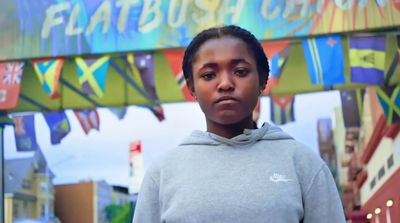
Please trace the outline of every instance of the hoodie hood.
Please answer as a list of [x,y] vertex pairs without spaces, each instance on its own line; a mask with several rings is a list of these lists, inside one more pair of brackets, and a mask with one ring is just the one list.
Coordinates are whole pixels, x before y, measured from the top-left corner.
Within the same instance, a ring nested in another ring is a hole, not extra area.
[[292,137],[282,131],[279,127],[266,123],[264,123],[262,127],[258,129],[245,129],[243,133],[230,139],[223,137],[217,135],[212,133],[197,130],[193,131],[191,135],[184,139],[180,145],[212,145],[216,146],[219,145],[224,144],[232,146],[247,145],[252,144],[258,141],[263,140],[274,140],[293,139]]

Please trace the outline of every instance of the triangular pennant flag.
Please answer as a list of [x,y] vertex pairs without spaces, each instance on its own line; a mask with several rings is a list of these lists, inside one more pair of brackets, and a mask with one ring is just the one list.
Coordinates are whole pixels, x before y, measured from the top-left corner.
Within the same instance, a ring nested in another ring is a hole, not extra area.
[[[390,65],[388,70],[385,76],[384,81],[384,86],[394,85],[391,82],[392,77],[394,77],[395,72],[398,67],[400,63],[400,35],[399,35],[396,37],[397,41],[397,51],[394,55],[391,65]],[[393,81],[396,82],[398,81]]]
[[177,81],[181,89],[183,95],[186,100],[187,101],[194,102],[196,101],[192,95],[191,94],[186,84],[186,81],[183,74],[182,67],[182,63],[184,54],[184,50],[166,50],[165,49],[164,54],[168,62]]
[[400,89],[400,85],[395,85],[397,86],[387,86],[382,88],[380,87],[376,88],[378,98],[384,112],[386,118],[387,124],[391,125],[389,124],[395,123],[400,121],[400,94],[399,96]]
[[355,83],[365,83],[370,84],[383,85],[384,81],[384,77],[386,48],[386,36],[354,36],[349,38],[349,53],[351,81]]
[[54,112],[49,112],[43,113],[43,115],[48,126],[49,126],[51,139],[51,144],[54,145],[59,144],[64,137],[69,134],[69,133],[71,129],[69,121],[64,111],[58,111]]
[[103,97],[105,89],[107,76],[107,71],[109,63],[110,56],[109,55],[98,58],[88,58],[84,59],[80,57],[75,58],[75,63],[76,61],[78,72],[77,70],[78,75],[78,79],[84,93],[89,94],[93,94],[99,97]]
[[158,120],[158,121],[162,122],[161,121],[165,120],[165,116],[164,111],[161,105],[157,105],[150,107],[150,109],[156,117]]
[[60,92],[58,88],[59,80],[61,73],[62,68],[64,64],[64,59],[60,58],[56,59],[43,59],[33,60],[32,63],[35,71],[41,83],[43,88],[48,96],[52,99],[56,99],[60,97],[61,96]]
[[278,41],[266,42],[261,44],[265,53],[269,59],[281,52],[285,49],[288,48],[291,42],[292,41],[286,40],[282,40],[284,41]]
[[294,115],[294,96],[272,96],[270,101],[271,107],[271,121],[276,124],[278,125],[282,125],[295,120]]
[[117,120],[122,120],[125,116],[127,112],[127,108],[125,107],[112,107],[114,108],[109,108],[112,113],[119,119]]
[[289,55],[289,47],[285,48],[283,50],[272,57],[269,62],[270,64],[270,77],[275,78],[280,78],[281,74],[286,63]]
[[16,107],[18,102],[21,82],[22,79],[24,63],[20,62],[10,63],[0,63],[0,110],[8,110]]
[[15,127],[15,139],[16,143],[17,151],[23,152],[28,151],[34,151],[39,149],[39,147],[37,143],[35,130],[34,115],[20,115],[12,117],[14,121]]
[[164,120],[165,118],[162,107],[159,103],[159,98],[156,89],[155,84],[154,59],[152,54],[146,53],[148,54],[127,54],[125,58],[131,69],[131,73],[139,72],[143,86],[148,96],[150,101],[153,105],[149,107],[152,112],[157,118],[160,121]]
[[343,58],[343,52],[341,42],[341,37],[338,35],[334,35],[330,36],[324,36],[312,38],[307,39],[302,41],[303,48],[309,74],[312,84],[319,85],[329,86],[341,84],[345,83],[344,69]]
[[365,90],[361,89],[357,89],[355,90],[342,90],[340,91],[342,110],[345,128],[357,127],[361,127],[362,114],[364,95]]
[[149,95],[152,102],[155,103],[159,101],[159,98],[156,91],[155,82],[154,61],[153,55],[149,53],[145,53],[147,54],[134,54],[134,63],[140,75],[143,86],[148,95]]
[[83,109],[81,110],[74,110],[74,114],[75,114],[85,134],[88,134],[90,130],[94,129],[99,130],[100,122],[99,116],[97,111],[96,109],[90,110],[92,109]]

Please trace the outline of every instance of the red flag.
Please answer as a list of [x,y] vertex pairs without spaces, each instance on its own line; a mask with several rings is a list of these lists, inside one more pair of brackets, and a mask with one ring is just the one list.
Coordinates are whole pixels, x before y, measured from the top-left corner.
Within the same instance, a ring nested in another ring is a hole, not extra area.
[[182,67],[181,69],[184,54],[184,50],[166,50],[165,52],[165,56],[169,64],[178,83],[184,96],[187,101],[192,101],[192,102],[196,101],[191,94],[190,91],[186,85],[186,81],[183,74]]
[[16,107],[19,97],[21,78],[22,80],[23,69],[24,63],[20,62],[15,62],[13,63],[0,63],[0,110],[7,110]]
[[263,43],[261,44],[263,48],[265,53],[270,60],[274,55],[275,55],[280,52],[287,47],[288,47],[291,42],[287,40],[283,40],[285,41],[276,41]]

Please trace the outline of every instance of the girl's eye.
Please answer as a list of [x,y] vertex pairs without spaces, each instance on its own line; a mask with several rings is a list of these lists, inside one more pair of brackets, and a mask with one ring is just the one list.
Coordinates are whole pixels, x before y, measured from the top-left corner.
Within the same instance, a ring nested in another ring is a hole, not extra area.
[[240,77],[245,77],[249,72],[249,70],[244,68],[241,68],[237,69],[234,71],[235,75],[239,76]]
[[201,78],[205,80],[210,80],[215,76],[214,73],[206,73],[202,75]]

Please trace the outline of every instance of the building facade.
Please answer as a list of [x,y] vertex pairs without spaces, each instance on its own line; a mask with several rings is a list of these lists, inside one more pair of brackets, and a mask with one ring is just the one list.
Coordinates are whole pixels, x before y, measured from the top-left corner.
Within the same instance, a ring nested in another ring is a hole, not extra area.
[[378,99],[374,88],[367,88],[364,95],[363,107],[363,111],[361,119],[361,126],[358,128],[345,128],[343,122],[343,116],[339,108],[335,113],[335,128],[334,132],[335,144],[338,156],[339,182],[342,192],[342,199],[346,212],[347,218],[352,222],[370,222],[389,223],[400,222],[400,137],[399,132],[400,128],[400,124],[388,124]]

